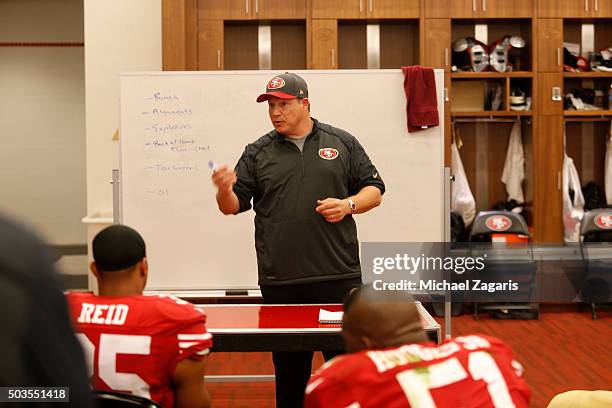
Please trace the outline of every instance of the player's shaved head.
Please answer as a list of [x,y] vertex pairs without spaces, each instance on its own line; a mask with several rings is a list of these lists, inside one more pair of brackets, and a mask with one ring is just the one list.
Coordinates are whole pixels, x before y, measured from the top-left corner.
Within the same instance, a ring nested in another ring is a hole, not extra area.
[[381,348],[395,346],[402,344],[427,341],[414,300],[411,296],[404,292],[398,291],[377,291],[370,284],[351,292],[345,303],[343,323],[343,336],[345,340],[348,352],[353,352],[371,348]]

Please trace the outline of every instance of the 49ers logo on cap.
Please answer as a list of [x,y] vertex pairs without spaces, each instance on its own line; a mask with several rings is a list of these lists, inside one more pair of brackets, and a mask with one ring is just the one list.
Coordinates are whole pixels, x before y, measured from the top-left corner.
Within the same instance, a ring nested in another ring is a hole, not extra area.
[[280,77],[275,77],[269,81],[268,85],[268,89],[272,90],[273,89],[278,89],[284,87],[285,83],[284,79]]
[[324,159],[327,160],[331,160],[335,159],[338,155],[339,154],[337,150],[332,148],[321,148],[323,149],[319,149],[319,156]]
[[505,231],[509,229],[512,225],[511,220],[507,217],[503,215],[494,215],[487,218],[485,222],[486,227],[493,231]]
[[601,214],[595,218],[595,224],[601,229],[612,229],[612,213],[604,213],[606,214]]

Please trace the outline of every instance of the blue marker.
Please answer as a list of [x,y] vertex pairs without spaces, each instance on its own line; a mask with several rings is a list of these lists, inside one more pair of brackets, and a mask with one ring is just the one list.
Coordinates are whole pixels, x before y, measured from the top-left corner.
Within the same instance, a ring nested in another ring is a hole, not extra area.
[[211,160],[209,160],[208,163],[208,167],[214,172],[216,172],[218,168],[217,164],[215,163]]

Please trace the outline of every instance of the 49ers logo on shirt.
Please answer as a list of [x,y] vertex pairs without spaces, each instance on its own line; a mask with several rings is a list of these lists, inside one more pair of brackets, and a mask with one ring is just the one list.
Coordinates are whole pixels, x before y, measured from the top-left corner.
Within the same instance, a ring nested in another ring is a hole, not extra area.
[[485,222],[486,227],[493,231],[505,231],[509,229],[512,225],[511,220],[507,217],[503,215],[495,215],[487,218]]
[[323,149],[319,149],[319,156],[324,159],[327,160],[332,160],[339,156],[337,155],[339,154],[337,150],[332,148],[321,148]]
[[272,90],[273,89],[278,89],[284,87],[285,83],[284,79],[279,77],[275,77],[269,81],[268,85],[268,89]]
[[595,224],[601,229],[606,229],[604,230],[612,229],[612,213],[607,213],[599,215],[595,219]]

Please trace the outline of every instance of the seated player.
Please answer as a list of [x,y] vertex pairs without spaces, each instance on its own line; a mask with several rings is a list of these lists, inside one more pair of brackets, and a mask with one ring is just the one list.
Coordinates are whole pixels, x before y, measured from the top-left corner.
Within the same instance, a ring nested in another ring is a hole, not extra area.
[[[87,408],[93,406],[90,388],[86,380],[86,366],[82,350],[73,331],[65,299],[62,293],[62,286],[47,247],[41,240],[29,231],[0,215],[0,387],[69,387],[69,394],[64,390],[55,390],[51,396],[65,400],[69,395],[69,402],[38,401],[33,403],[5,400],[0,406],[20,407],[33,406],[40,408],[56,407],[69,408]],[[3,397],[9,396],[6,389]]]
[[144,241],[138,232],[126,226],[114,225],[103,230],[94,238],[92,246],[94,260],[90,267],[98,282],[99,296],[89,293],[68,293],[67,296],[77,336],[81,342],[88,362],[93,389],[127,392],[151,399],[165,407],[190,408],[210,407],[210,403],[204,380],[206,357],[212,344],[212,338],[205,328],[205,314],[189,303],[172,297],[142,295],[147,280],[148,270]]
[[411,296],[400,292],[378,292],[369,285],[353,292],[346,301],[342,332],[349,354],[337,357],[325,364],[311,379],[306,390],[304,408],[328,407],[367,408],[379,407],[396,408],[517,407],[528,407],[530,394],[527,385],[521,377],[522,367],[513,359],[510,349],[499,340],[490,337],[477,335],[458,337],[439,346],[429,342],[421,325],[418,311]]

